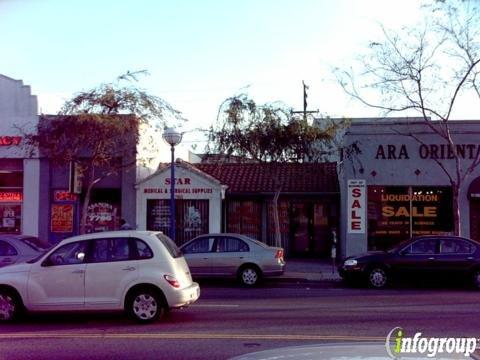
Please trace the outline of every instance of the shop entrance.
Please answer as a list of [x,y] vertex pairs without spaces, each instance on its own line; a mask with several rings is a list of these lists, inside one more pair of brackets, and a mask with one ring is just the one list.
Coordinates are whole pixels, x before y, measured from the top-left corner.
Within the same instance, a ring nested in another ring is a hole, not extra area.
[[304,202],[296,202],[291,204],[290,213],[290,248],[292,256],[321,257],[328,257],[330,253],[331,241],[331,233],[333,226],[331,215],[331,209],[328,203]]
[[471,183],[468,190],[468,195],[470,206],[470,238],[475,240],[480,241],[480,177],[476,177]]
[[480,241],[480,199],[471,199],[470,202],[470,237],[476,241]]

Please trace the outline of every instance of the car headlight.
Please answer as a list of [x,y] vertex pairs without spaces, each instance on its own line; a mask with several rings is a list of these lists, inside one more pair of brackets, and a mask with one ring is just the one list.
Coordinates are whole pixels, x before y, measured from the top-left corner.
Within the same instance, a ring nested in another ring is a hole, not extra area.
[[356,259],[349,259],[345,261],[344,264],[346,266],[356,266],[358,263]]

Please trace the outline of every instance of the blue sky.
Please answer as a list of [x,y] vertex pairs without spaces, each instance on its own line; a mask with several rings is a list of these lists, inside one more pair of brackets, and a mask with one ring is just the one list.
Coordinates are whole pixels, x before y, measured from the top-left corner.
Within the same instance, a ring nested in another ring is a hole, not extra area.
[[[300,110],[302,106],[302,79],[310,86],[309,107],[329,116],[373,116],[377,114],[348,99],[338,87],[331,72],[333,66],[350,63],[379,33],[378,23],[393,27],[412,22],[418,14],[419,2],[412,0],[397,1],[363,0],[205,0],[201,1],[95,0],[0,0],[0,73],[13,78],[23,80],[39,98],[39,109],[45,113],[55,113],[63,101],[77,91],[88,89],[102,82],[107,82],[127,71],[146,69],[151,75],[140,82],[140,86],[165,99],[189,119],[184,130],[207,126],[215,121],[219,105],[225,98],[246,90],[259,103],[279,100]],[[193,143],[199,138],[194,133],[185,136],[185,147]]]

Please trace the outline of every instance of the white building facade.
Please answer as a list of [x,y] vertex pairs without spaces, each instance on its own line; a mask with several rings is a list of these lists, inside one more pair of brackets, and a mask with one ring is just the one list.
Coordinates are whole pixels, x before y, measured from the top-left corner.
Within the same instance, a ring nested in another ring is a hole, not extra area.
[[36,96],[32,95],[30,87],[23,84],[22,80],[15,80],[0,74],[0,233],[20,233],[37,236],[43,235],[41,229],[45,227],[45,222],[49,220],[42,210],[43,200],[48,199],[48,189],[45,188],[46,184],[42,182],[42,168],[41,161],[35,151],[30,154],[30,149],[26,149],[23,134],[30,132],[35,128],[38,122],[38,108]]
[[[404,118],[386,119],[354,119],[344,138],[346,146],[357,146],[357,152],[342,161],[339,173],[341,192],[341,253],[343,257],[371,250],[385,249],[412,236],[425,235],[450,234],[454,233],[453,205],[453,195],[451,181],[442,167],[448,171],[455,180],[456,172],[453,149],[422,120]],[[460,189],[459,199],[461,235],[480,240],[480,166],[477,166],[465,179]],[[480,121],[450,121],[449,124],[456,150],[460,159],[460,173],[464,174],[472,165],[480,160]],[[437,123],[432,126],[443,126]]]
[[[191,165],[182,161],[177,161],[175,165],[176,238],[176,243],[181,244],[200,234],[220,232],[222,227],[222,210],[226,187],[216,179],[202,172]],[[136,197],[137,221],[136,228],[140,230],[150,230],[161,231],[168,235],[170,231],[170,206],[171,174],[170,165],[160,166],[158,171],[136,184]]]

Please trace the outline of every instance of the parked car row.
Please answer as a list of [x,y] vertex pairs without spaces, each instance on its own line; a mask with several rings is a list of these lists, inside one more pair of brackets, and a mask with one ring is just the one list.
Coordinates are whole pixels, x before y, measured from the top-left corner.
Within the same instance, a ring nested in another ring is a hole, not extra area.
[[199,285],[191,277],[234,277],[247,286],[255,286],[263,276],[283,275],[285,264],[282,248],[268,246],[248,237],[236,234],[210,234],[200,236],[186,243],[180,250],[172,240],[160,232],[140,231],[125,231],[103,232],[72,237],[64,240],[50,248],[34,237],[16,235],[0,236],[0,260],[5,267],[0,268],[0,320],[11,321],[24,311],[42,311],[123,310],[138,322],[150,322],[160,318],[170,309],[187,306],[197,300],[201,294]]
[[[123,310],[135,320],[145,323],[161,318],[170,309],[188,306],[200,297],[200,286],[191,278],[212,277],[237,278],[244,286],[255,286],[262,277],[283,275],[285,269],[284,252],[282,248],[269,246],[246,236],[237,234],[207,234],[199,236],[178,248],[172,240],[160,232],[130,230],[95,233],[67,238],[51,248],[36,237],[17,235],[0,235],[0,320],[7,321],[14,320],[22,311],[85,310]],[[427,277],[440,278],[451,277],[462,280],[468,279],[476,288],[480,288],[480,243],[469,239],[453,236],[423,236],[410,239],[386,251],[370,252],[345,259],[337,270],[347,282],[362,282],[373,288],[383,288],[396,279]]]

